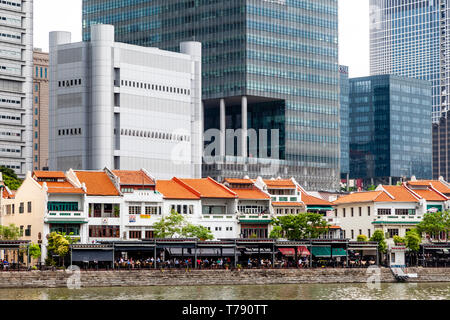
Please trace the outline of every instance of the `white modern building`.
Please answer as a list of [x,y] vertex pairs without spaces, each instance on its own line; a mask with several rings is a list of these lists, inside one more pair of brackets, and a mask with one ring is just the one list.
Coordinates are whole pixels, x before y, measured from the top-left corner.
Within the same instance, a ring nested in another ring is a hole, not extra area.
[[91,38],[90,42],[71,43],[71,34],[66,32],[50,32],[50,73],[49,170],[101,170],[106,167],[117,170],[136,170],[146,168],[154,172],[158,179],[170,179],[175,176],[183,178],[200,178],[203,144],[201,90],[201,44],[197,42],[184,42],[180,44],[180,53],[114,42],[114,27],[109,25],[96,25],[91,28]]
[[14,170],[20,178],[25,178],[26,173],[32,169],[32,135],[37,133],[33,133],[32,120],[33,94],[32,86],[33,82],[33,0],[9,0],[0,2],[0,121],[0,165]]

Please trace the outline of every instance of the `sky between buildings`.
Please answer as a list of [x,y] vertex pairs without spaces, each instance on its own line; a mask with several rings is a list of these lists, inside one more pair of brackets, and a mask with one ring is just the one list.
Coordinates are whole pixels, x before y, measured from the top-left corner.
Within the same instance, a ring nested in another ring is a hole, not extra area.
[[[339,0],[339,28],[340,64],[346,65],[350,67],[350,77],[369,76],[369,0]],[[48,35],[50,31],[67,31],[72,32],[72,41],[75,42],[81,41],[81,27],[82,23],[81,18],[82,0],[34,0],[34,46],[48,52]]]

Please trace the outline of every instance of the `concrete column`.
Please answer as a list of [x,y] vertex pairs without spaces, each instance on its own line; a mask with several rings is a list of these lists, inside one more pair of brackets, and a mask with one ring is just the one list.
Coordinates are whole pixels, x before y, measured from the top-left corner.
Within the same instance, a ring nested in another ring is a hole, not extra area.
[[242,148],[241,153],[242,157],[247,157],[247,140],[248,122],[247,101],[247,97],[243,95],[242,100],[241,108],[242,116],[241,114],[242,124],[242,145],[241,143]]
[[58,120],[57,104],[58,72],[58,47],[59,45],[71,43],[71,33],[67,32],[50,32],[49,37],[49,119],[49,160],[48,164],[50,170],[57,170],[57,159],[59,155],[58,151],[56,131],[60,124]]
[[91,72],[92,76],[91,95],[91,117],[92,129],[91,152],[92,156],[90,165],[90,169],[96,170],[100,170],[106,167],[113,167],[114,161],[114,141],[113,137],[114,121],[114,98],[113,80],[114,72],[112,50],[114,43],[114,27],[109,25],[93,25],[91,28]]
[[226,126],[226,109],[225,100],[221,98],[220,103],[220,155],[221,157],[225,157],[225,152]]
[[191,133],[192,137],[191,144],[191,176],[194,178],[201,178],[202,174],[201,170],[204,145],[204,141],[203,136],[204,132],[203,127],[203,116],[202,93],[202,46],[200,42],[190,41],[180,43],[180,52],[191,56],[192,65],[191,88]]

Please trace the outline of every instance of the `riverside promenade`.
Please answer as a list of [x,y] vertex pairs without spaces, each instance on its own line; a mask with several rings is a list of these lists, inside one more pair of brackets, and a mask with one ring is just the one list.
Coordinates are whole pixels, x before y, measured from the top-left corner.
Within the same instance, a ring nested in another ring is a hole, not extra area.
[[[96,287],[135,287],[158,286],[203,286],[226,285],[259,285],[282,284],[312,284],[367,283],[374,280],[383,283],[394,283],[396,281],[389,268],[369,269],[325,268],[321,269],[264,269],[224,270],[198,270],[192,269],[146,270],[87,271],[69,272],[64,270],[52,271],[23,271],[0,272],[0,288],[61,288],[68,287],[68,283],[74,285],[78,285],[83,288]],[[419,268],[408,268],[408,273],[417,273],[418,277],[409,282],[450,282],[450,268]]]

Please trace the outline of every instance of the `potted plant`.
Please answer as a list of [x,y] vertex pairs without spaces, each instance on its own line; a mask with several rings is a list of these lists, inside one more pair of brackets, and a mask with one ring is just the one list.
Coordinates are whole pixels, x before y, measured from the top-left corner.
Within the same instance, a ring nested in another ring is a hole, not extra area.
[[236,266],[238,271],[241,271],[242,267],[242,265],[241,264],[237,264],[237,266]]
[[119,216],[120,218],[120,210],[119,206],[115,205],[117,206],[114,206],[114,217],[118,218]]
[[225,270],[229,270],[229,264],[225,264]]

